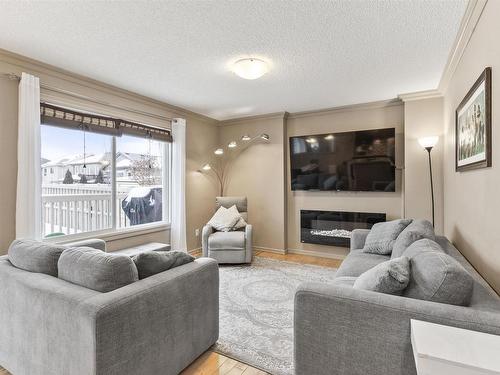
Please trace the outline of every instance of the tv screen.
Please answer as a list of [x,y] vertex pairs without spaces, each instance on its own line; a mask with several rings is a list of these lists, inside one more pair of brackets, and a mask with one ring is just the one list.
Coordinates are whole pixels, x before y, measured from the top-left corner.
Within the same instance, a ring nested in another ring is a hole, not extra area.
[[292,190],[351,191],[368,191],[395,192],[395,128],[390,128],[372,130],[332,133],[294,137],[290,137],[291,183]]

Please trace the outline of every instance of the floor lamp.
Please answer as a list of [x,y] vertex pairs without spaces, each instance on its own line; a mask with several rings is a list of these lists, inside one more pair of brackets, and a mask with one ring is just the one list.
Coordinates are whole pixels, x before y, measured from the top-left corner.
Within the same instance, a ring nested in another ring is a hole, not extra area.
[[430,178],[431,196],[432,212],[432,224],[434,228],[435,222],[435,209],[434,198],[433,177],[432,170],[431,151],[433,147],[437,144],[438,140],[438,136],[433,136],[429,137],[419,138],[418,140],[420,144],[428,153],[429,168]]

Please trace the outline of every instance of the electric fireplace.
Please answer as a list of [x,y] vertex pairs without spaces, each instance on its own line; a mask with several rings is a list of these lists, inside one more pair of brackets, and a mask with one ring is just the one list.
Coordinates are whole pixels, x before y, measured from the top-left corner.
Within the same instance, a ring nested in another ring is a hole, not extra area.
[[300,210],[301,234],[301,243],[308,243],[334,246],[349,247],[352,229],[370,229],[375,223],[386,221],[386,213],[380,213],[353,212],[335,211],[306,210]]

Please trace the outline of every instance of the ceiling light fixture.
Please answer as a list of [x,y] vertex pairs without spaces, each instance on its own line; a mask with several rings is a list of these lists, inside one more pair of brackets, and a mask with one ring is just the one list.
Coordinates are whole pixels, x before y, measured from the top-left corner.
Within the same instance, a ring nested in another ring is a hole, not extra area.
[[335,138],[334,135],[330,134],[326,136],[323,138],[326,140],[333,140]]
[[240,77],[248,80],[252,80],[257,79],[261,77],[269,71],[268,65],[265,61],[255,58],[245,58],[237,61],[233,64],[232,71]]
[[237,143],[234,141],[232,141],[228,144],[228,148],[235,148],[237,147]]
[[224,152],[222,148],[219,148],[215,150],[214,153],[214,154],[218,155],[222,155]]
[[211,170],[211,168],[210,164],[206,163],[208,164],[206,164],[201,168],[206,171]]
[[241,139],[243,141],[248,141],[252,138],[248,135],[246,134],[242,136]]

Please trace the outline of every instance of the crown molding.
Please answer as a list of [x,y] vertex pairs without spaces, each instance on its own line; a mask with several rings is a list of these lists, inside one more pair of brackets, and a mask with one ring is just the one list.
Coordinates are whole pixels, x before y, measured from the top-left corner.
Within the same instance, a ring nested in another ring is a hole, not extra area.
[[392,99],[372,102],[355,104],[335,107],[328,108],[315,110],[291,113],[288,115],[288,119],[314,116],[323,115],[327,115],[335,113],[344,112],[375,109],[402,105],[402,101],[398,98]]
[[468,4],[457,35],[450,53],[438,86],[437,91],[441,93],[445,92],[454,73],[472,36],[475,29],[481,17],[483,11],[488,1],[489,0],[469,0]]
[[441,92],[436,89],[431,89],[433,90],[427,90],[418,92],[408,93],[398,95],[398,98],[402,100],[404,102],[416,100],[430,99],[435,98],[442,97],[443,95]]
[[[201,114],[155,99],[120,88],[109,84],[50,65],[0,48],[0,71],[6,75],[15,75],[20,76],[23,71],[29,73],[39,76],[42,85],[45,89],[53,91],[66,91],[57,85],[57,81],[81,87],[98,91],[108,95],[154,107],[161,111],[167,111],[171,117],[186,117],[195,118],[201,121],[215,123],[217,120]],[[68,89],[67,94],[71,94]],[[75,91],[74,95],[79,95]]]
[[228,126],[235,125],[241,123],[254,121],[274,119],[285,119],[289,116],[289,112],[274,112],[272,113],[264,114],[252,116],[242,117],[224,120],[218,122],[216,126]]

